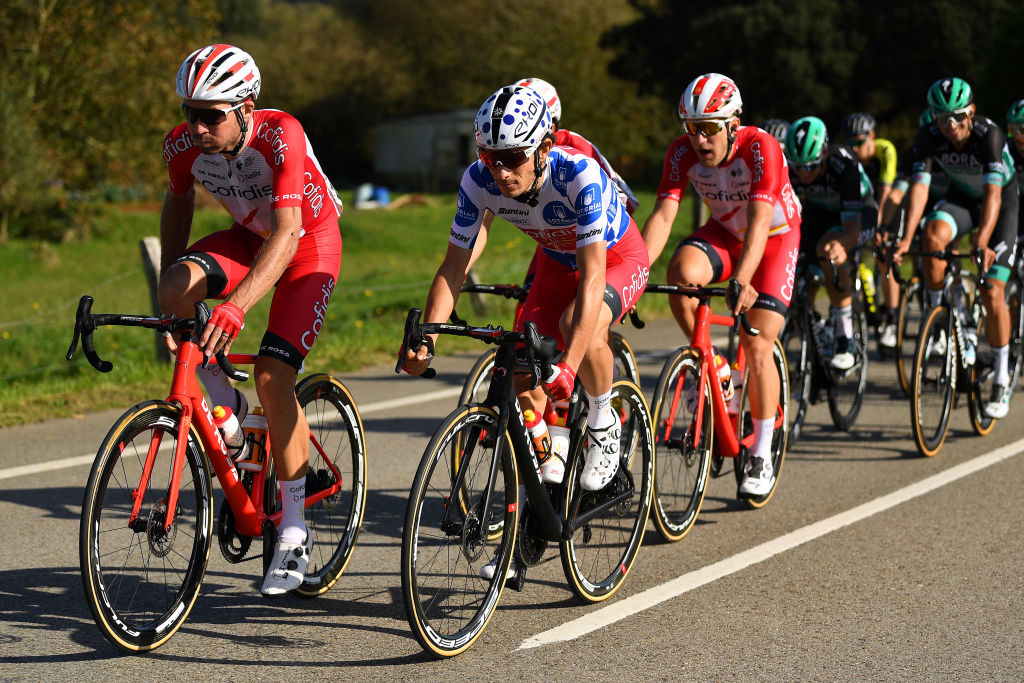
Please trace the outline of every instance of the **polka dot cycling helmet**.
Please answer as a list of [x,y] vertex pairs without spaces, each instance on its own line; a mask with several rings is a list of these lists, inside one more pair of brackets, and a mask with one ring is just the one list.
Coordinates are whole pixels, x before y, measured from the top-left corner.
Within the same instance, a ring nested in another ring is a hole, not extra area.
[[550,112],[543,98],[532,88],[512,85],[497,89],[479,108],[475,121],[475,135],[477,144],[481,149],[500,150],[522,149],[528,157],[538,148],[543,140],[551,131],[552,121]]
[[183,99],[207,101],[240,102],[250,97],[254,100],[259,96],[261,81],[260,72],[251,55],[236,47],[225,44],[215,44],[196,50],[184,60],[178,71],[176,79],[176,94]]

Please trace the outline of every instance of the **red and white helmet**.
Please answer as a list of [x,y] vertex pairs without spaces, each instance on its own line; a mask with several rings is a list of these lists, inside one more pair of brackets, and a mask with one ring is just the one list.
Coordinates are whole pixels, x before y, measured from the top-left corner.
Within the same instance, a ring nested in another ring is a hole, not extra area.
[[178,71],[176,79],[176,94],[184,99],[238,103],[250,97],[254,100],[258,97],[261,83],[260,73],[251,55],[236,47],[225,44],[215,44],[197,50],[185,59]]
[[681,120],[690,119],[729,119],[740,113],[742,105],[741,95],[734,81],[724,75],[716,73],[708,73],[695,78],[686,88],[679,102],[678,115]]
[[554,86],[548,82],[539,78],[531,77],[518,81],[516,85],[529,87],[535,90],[545,101],[552,118],[559,121],[561,116],[561,105],[559,96]]

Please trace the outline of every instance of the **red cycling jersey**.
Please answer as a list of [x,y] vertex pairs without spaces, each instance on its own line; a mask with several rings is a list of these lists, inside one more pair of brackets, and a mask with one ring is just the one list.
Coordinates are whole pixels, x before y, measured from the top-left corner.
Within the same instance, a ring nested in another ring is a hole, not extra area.
[[555,133],[555,145],[572,147],[584,155],[595,159],[616,186],[620,199],[626,207],[627,213],[632,216],[640,202],[626,183],[611,166],[595,145],[581,135],[567,129],[558,129]]
[[343,207],[335,190],[321,169],[300,123],[292,116],[279,110],[265,109],[253,111],[250,140],[237,158],[229,161],[219,154],[205,155],[193,143],[186,123],[180,124],[165,137],[163,155],[169,171],[171,191],[179,195],[186,194],[196,180],[228,210],[238,224],[266,238],[270,234],[272,209],[301,206],[303,233],[312,232],[324,225],[336,224]]
[[800,207],[790,184],[787,165],[778,142],[769,134],[752,125],[738,128],[732,158],[713,168],[701,165],[687,135],[677,138],[669,147],[664,164],[662,178],[658,188],[658,198],[680,200],[688,182],[692,183],[697,192],[710,208],[712,219],[727,229],[733,236],[742,241],[748,228],[746,207],[749,201],[760,201],[772,204],[773,210],[769,235],[782,234],[800,226]]
[[179,260],[197,264],[206,275],[207,298],[226,298],[248,273],[271,229],[272,210],[289,207],[301,207],[301,234],[296,252],[276,283],[266,329],[258,355],[276,358],[298,369],[323,327],[328,303],[338,278],[342,248],[338,222],[342,206],[335,190],[322,171],[300,124],[292,115],[276,110],[255,110],[250,125],[252,133],[246,146],[235,159],[228,160],[219,154],[205,155],[193,143],[186,124],[177,125],[164,140],[163,154],[169,170],[171,192],[180,195],[187,193],[196,180],[229,211],[236,223],[230,228],[213,233],[193,243]]

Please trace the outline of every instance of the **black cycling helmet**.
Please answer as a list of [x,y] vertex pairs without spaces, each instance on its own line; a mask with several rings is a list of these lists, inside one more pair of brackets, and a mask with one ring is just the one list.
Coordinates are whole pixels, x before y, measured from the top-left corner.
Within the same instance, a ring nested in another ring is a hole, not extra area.
[[844,120],[842,126],[842,133],[844,138],[849,139],[860,137],[870,134],[875,128],[876,122],[874,118],[871,114],[864,112],[859,112],[848,115]]
[[785,149],[786,136],[791,125],[787,120],[779,118],[769,118],[760,122],[757,127],[767,132],[779,142],[781,146]]

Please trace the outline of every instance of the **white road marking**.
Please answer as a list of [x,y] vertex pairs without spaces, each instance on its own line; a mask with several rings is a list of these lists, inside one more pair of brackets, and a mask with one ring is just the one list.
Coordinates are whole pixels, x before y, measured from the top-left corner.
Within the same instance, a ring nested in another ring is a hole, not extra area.
[[[86,454],[39,463],[8,468],[0,470],[0,480],[52,471],[62,469],[92,464],[95,459],[95,453]],[[371,403],[364,406],[357,406],[361,416],[370,413],[383,411],[412,404],[423,403],[460,396],[462,389],[461,388],[450,388],[427,393],[407,396],[400,398]]]
[[573,640],[709,583],[739,571],[803,544],[855,523],[1024,452],[1024,438],[920,481],[831,517],[806,526],[745,551],[629,597],[526,639],[516,649],[523,650]]

